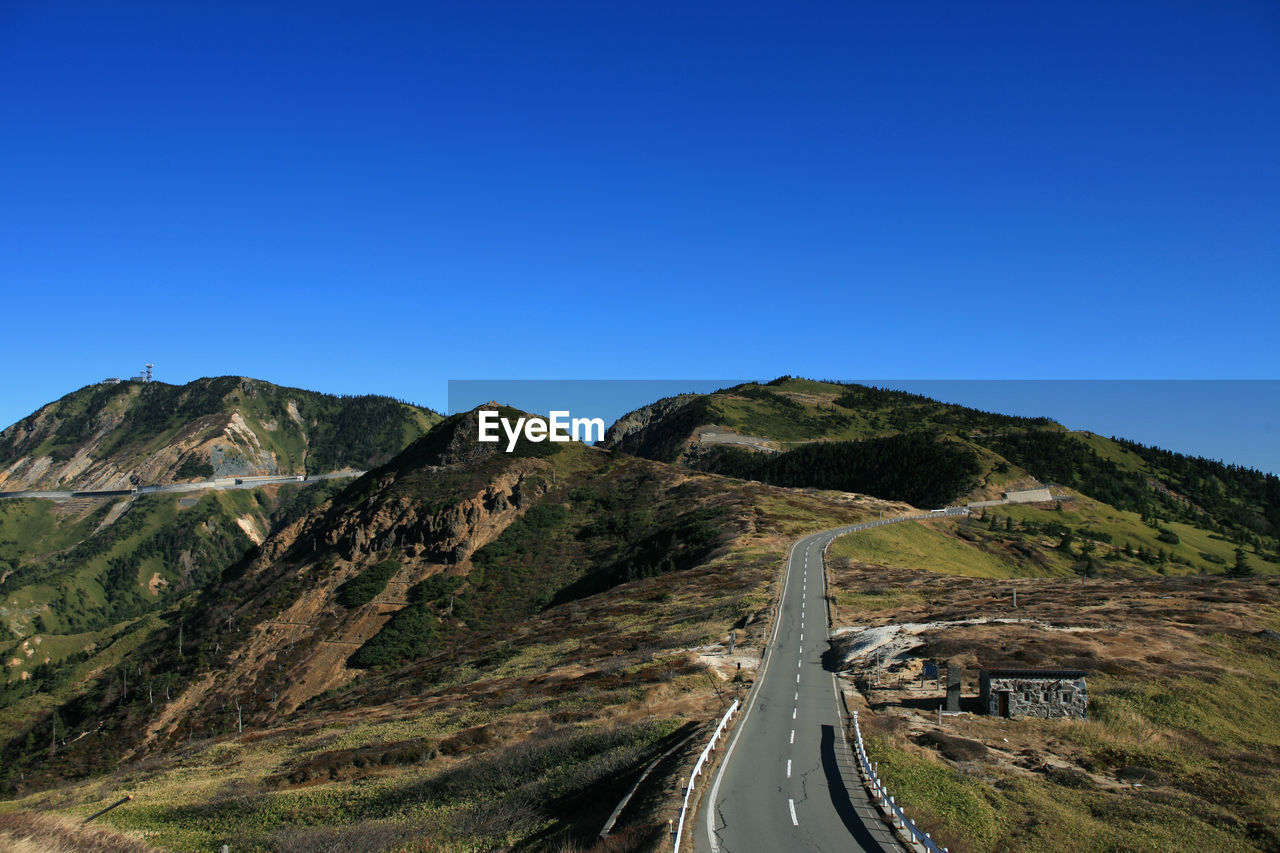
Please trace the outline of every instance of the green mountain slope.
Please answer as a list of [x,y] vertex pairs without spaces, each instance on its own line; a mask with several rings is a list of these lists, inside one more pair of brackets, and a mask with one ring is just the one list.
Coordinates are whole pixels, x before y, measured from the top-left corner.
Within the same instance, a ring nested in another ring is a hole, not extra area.
[[238,377],[199,378],[183,386],[134,381],[88,386],[48,405],[0,433],[0,490],[126,488],[132,483],[157,484],[251,475],[322,473],[346,468],[365,469],[385,461],[440,420],[436,413],[388,398],[375,396],[340,397]]
[[[690,467],[784,485],[842,489],[930,506],[1000,497],[1005,490],[1050,483],[1098,500],[1114,511],[1132,513],[1155,528],[1184,525],[1248,548],[1261,567],[1277,564],[1277,536],[1280,532],[1280,477],[1090,433],[1071,432],[1050,419],[1013,417],[945,403],[905,392],[784,377],[766,384],[745,384],[711,394],[676,397],[627,415],[609,430],[606,444],[628,453],[682,463]],[[1202,548],[1186,556],[1188,569],[1221,567],[1219,548]],[[1177,545],[1170,530],[1165,545]],[[1052,517],[1043,522],[1056,531]]]
[[339,480],[306,485],[282,484],[252,490],[210,491],[198,496],[152,494],[117,502],[86,500],[60,504],[46,500],[0,500],[0,659],[4,666],[0,689],[0,709],[66,681],[80,662],[89,660],[122,633],[147,628],[149,616],[198,591],[263,538],[342,487]]
[[[0,708],[13,707],[25,697],[46,695],[127,634],[137,640],[157,625],[149,616],[199,591],[256,545],[341,489],[343,482],[325,480],[305,485],[285,484],[246,490],[140,494],[116,499],[0,499]],[[439,420],[435,413],[382,397],[336,397],[232,376],[175,386],[135,382],[91,386],[62,398],[0,433],[0,476],[6,489],[35,487],[125,487],[131,477],[148,484],[225,476],[361,468],[385,461]]]

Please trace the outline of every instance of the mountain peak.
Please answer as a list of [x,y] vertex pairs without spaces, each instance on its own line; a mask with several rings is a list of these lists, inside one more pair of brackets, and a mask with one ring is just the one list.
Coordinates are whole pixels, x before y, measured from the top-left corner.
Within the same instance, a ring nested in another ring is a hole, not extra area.
[[202,377],[184,385],[130,380],[92,384],[65,396],[0,432],[0,490],[126,488],[132,484],[165,484],[219,477],[306,473],[365,468],[382,463],[440,419],[431,411],[382,396],[340,397],[239,376]]

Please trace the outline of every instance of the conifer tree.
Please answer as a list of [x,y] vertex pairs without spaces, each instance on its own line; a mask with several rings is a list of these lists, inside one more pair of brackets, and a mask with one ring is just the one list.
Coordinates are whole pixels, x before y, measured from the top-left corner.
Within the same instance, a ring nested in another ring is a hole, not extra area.
[[1235,551],[1235,562],[1228,571],[1229,576],[1237,578],[1251,577],[1254,573],[1254,569],[1249,563],[1243,545],[1238,545]]

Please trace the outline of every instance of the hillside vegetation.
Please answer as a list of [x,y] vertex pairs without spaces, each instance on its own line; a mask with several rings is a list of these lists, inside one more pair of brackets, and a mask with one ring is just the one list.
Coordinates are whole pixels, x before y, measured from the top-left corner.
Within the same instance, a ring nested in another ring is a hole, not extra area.
[[1204,574],[1234,575],[1241,560],[1249,573],[1277,574],[1280,568],[1273,554],[1236,543],[1224,536],[1182,522],[1141,516],[1080,495],[1052,505],[1009,505],[984,508],[956,521],[890,526],[839,539],[832,547],[831,554],[869,564],[912,567],[941,573],[981,577],[1081,576],[1086,577]]
[[89,500],[60,504],[45,500],[11,500],[0,502],[0,647],[5,677],[0,683],[0,710],[12,706],[24,697],[50,693],[73,678],[80,663],[91,660],[123,633],[145,630],[151,623],[139,618],[160,611],[202,589],[255,546],[247,531],[259,538],[290,523],[340,488],[340,481],[327,481],[304,487],[288,484],[241,491],[211,491],[197,497],[155,494],[117,502]]
[[699,469],[783,486],[810,487],[871,494],[924,507],[942,506],[959,494],[964,494],[974,487],[981,465],[978,455],[967,446],[942,440],[938,435],[925,432],[912,432],[858,441],[819,442],[801,446],[782,454],[768,454],[726,446],[715,447],[695,463]]
[[[900,803],[940,843],[961,851],[1026,851],[1184,849],[1251,851],[1278,849],[1280,818],[1280,718],[1272,711],[1280,686],[1280,583],[1276,578],[1236,579],[1211,576],[1127,575],[1080,580],[1045,577],[1013,579],[1024,571],[998,559],[985,564],[976,543],[952,539],[946,566],[929,563],[943,552],[929,546],[918,560],[911,549],[945,528],[905,525],[907,548],[892,555],[893,569],[835,555],[829,575],[838,604],[837,625],[917,626],[916,647],[881,662],[876,656],[848,661],[870,756]],[[1003,719],[975,713],[941,719],[934,713],[943,693],[932,678],[920,678],[925,660],[964,668],[962,709],[977,712],[979,667],[1068,667],[1088,672],[1088,720]],[[1015,610],[1011,586],[1019,591]]]
[[[1203,543],[1206,533],[1242,546],[1260,560],[1280,564],[1280,478],[1245,468],[1090,433],[1071,432],[1048,418],[1025,418],[992,413],[888,389],[783,377],[766,384],[749,383],[708,394],[670,398],[622,417],[609,431],[607,445],[643,457],[683,463],[694,468],[779,484],[856,491],[929,507],[1000,497],[1005,490],[1051,483],[1171,530],[1193,528],[1205,532],[1191,537]],[[726,431],[764,442],[759,449],[723,444],[713,431]],[[1219,547],[1198,548],[1209,557],[1186,554],[1188,565],[1218,567]]]
[[[451,849],[545,849],[556,840],[593,839],[609,810],[642,768],[706,721],[747,686],[720,646],[730,628],[740,632],[735,660],[753,668],[765,638],[767,610],[789,538],[804,528],[842,524],[899,507],[829,495],[802,495],[576,445],[521,446],[513,455],[474,447],[474,418],[455,416],[386,464],[275,534],[202,590],[159,615],[160,624],[53,706],[11,724],[0,777],[24,809],[54,805],[80,815],[112,789],[135,792],[135,802],[102,820],[170,849],[310,849],[322,843],[352,850],[371,838],[383,849],[430,842]],[[648,845],[662,836],[679,764],[696,753],[697,744],[675,755],[638,798],[621,836]]]
[[[101,392],[93,441],[76,446],[75,406],[26,421],[4,439],[44,455],[9,468],[110,482],[138,458],[170,477],[198,466],[352,464],[346,453],[371,454],[399,430],[404,450],[366,456],[359,480],[107,503],[0,502],[0,587],[6,657],[15,660],[0,705],[0,814],[51,810],[80,818],[128,792],[135,800],[100,821],[158,848],[180,850],[553,850],[594,845],[607,812],[646,766],[671,750],[624,812],[610,850],[656,849],[679,802],[679,787],[711,722],[749,687],[765,643],[782,560],[796,535],[858,521],[999,494],[1052,479],[1061,502],[987,507],[963,518],[881,527],[839,540],[832,548],[831,602],[838,624],[946,623],[923,631],[921,652],[854,674],[870,711],[871,746],[905,798],[956,849],[1054,849],[1076,819],[1092,850],[1161,847],[1179,820],[1204,849],[1265,848],[1274,819],[1273,733],[1263,711],[1279,686],[1267,661],[1276,628],[1275,478],[1022,418],[991,414],[891,391],[787,378],[658,402],[618,421],[605,448],[520,441],[512,454],[478,441],[475,412],[438,420],[390,400],[321,429],[297,397],[241,380],[208,380],[198,388]],[[922,656],[964,663],[1088,667],[1098,716],[1080,727],[1014,727],[997,720],[925,735],[930,699],[907,692]],[[1017,584],[1022,622],[988,625],[963,621],[1003,611],[1009,586]],[[348,450],[328,452],[325,436],[347,436]],[[1133,791],[1129,776],[1140,772],[1156,791]],[[132,413],[134,437],[110,438]],[[111,463],[90,457],[89,446],[109,448]]]
[[44,488],[126,488],[132,483],[157,484],[231,476],[326,472],[347,468],[365,469],[387,460],[441,419],[434,412],[380,396],[340,397],[238,377],[199,378],[183,386],[134,381],[88,386],[48,405],[0,433],[0,490],[15,491]]

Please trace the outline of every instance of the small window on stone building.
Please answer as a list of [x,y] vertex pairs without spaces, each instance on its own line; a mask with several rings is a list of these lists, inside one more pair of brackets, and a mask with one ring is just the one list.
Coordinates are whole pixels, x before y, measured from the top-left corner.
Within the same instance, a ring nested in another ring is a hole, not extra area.
[[1065,704],[1070,703],[1071,699],[1071,694],[1067,691],[1063,691],[1061,694],[1061,702]]

